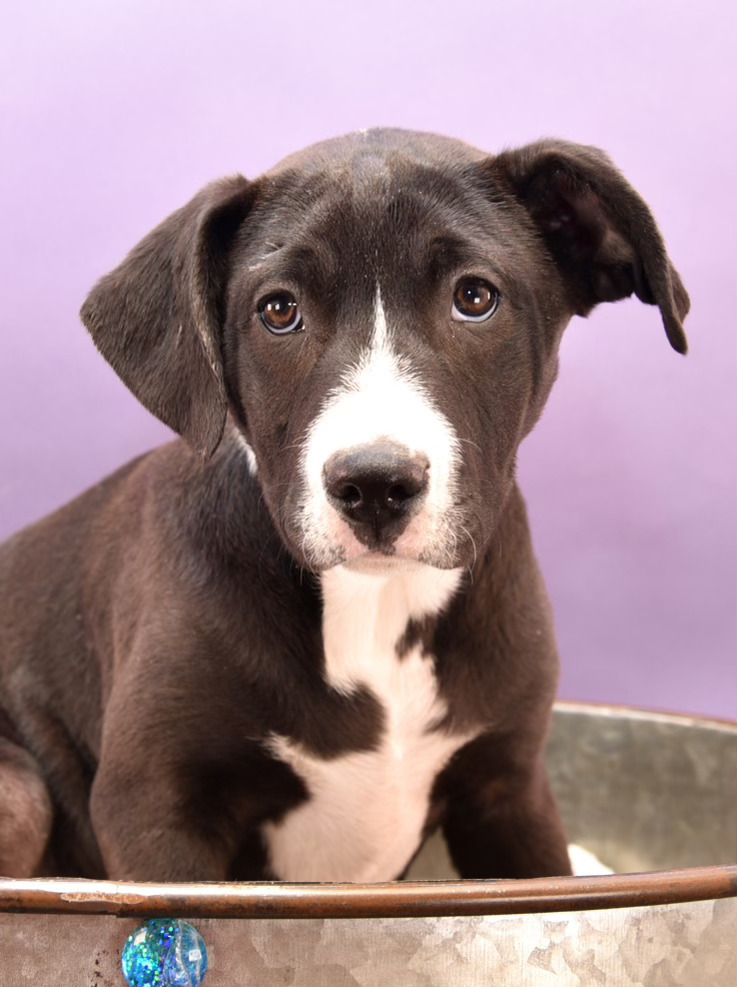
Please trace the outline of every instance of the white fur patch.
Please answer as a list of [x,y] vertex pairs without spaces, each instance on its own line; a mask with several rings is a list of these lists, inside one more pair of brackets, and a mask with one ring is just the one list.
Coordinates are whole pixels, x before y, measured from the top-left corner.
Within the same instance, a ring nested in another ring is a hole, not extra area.
[[258,472],[258,464],[253,449],[239,430],[233,425],[232,430],[238,445],[245,454],[247,461],[250,474],[256,476]]
[[328,500],[323,482],[323,468],[333,454],[384,439],[406,446],[410,455],[425,455],[429,461],[427,494],[420,509],[394,544],[396,555],[440,565],[450,564],[458,536],[453,516],[459,449],[459,442],[451,424],[433,404],[409,361],[394,351],[380,294],[377,288],[374,328],[371,344],[354,366],[347,369],[340,386],[329,397],[307,434],[301,465],[307,496],[299,519],[304,535],[304,550],[317,569],[366,554],[366,548],[356,539],[349,526]]
[[288,814],[280,823],[267,825],[264,830],[272,868],[278,879],[289,881],[368,882],[392,880],[400,874],[419,846],[433,782],[452,754],[472,737],[432,730],[447,711],[438,694],[432,659],[415,646],[399,660],[395,649],[410,620],[437,613],[446,605],[459,583],[460,570],[441,571],[417,564],[409,569],[381,575],[366,575],[339,566],[323,574],[325,673],[328,683],[348,695],[360,685],[367,686],[383,706],[385,720],[379,748],[327,760],[319,758],[283,737],[274,737],[269,748],[304,780],[310,794],[309,800]]
[[607,866],[592,853],[579,845],[573,844],[569,844],[568,848],[569,856],[574,875],[579,876],[590,876],[610,874],[615,872]]

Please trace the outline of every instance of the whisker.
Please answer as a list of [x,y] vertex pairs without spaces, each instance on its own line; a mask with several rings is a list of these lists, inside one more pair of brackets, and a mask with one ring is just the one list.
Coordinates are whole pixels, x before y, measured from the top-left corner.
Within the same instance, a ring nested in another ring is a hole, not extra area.
[[483,450],[481,446],[477,443],[471,439],[459,436],[458,441],[466,443],[475,447],[479,452],[483,454]]
[[476,544],[474,539],[471,534],[465,526],[459,524],[459,528],[465,533],[467,537],[470,542],[473,549],[473,560],[472,565],[474,568],[478,560],[478,554]]

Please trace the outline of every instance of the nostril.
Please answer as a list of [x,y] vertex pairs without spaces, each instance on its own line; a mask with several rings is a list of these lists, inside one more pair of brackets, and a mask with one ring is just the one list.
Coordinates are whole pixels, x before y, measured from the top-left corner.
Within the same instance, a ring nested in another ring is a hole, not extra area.
[[345,483],[336,494],[338,498],[349,507],[353,507],[357,506],[361,503],[362,497],[361,491],[355,484]]
[[390,506],[398,506],[403,504],[414,496],[417,491],[412,492],[404,484],[399,483],[391,485],[387,492],[387,501]]

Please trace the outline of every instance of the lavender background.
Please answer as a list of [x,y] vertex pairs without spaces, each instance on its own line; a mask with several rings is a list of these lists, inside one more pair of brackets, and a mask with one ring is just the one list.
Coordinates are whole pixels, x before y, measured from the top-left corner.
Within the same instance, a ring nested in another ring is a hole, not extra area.
[[563,664],[562,696],[729,716],[735,713],[735,229],[735,5],[733,0],[618,0],[516,0],[509,2],[276,2],[268,4],[161,0],[34,0],[6,7],[0,41],[1,157],[0,538],[58,506],[135,454],[168,438],[166,430],[142,410],[96,353],[76,317],[86,291],[150,228],[212,178],[238,170],[253,177],[290,151],[324,137],[367,126],[396,125],[455,135],[492,151],[550,134],[605,147],[652,207],[693,299],[686,360],[669,350],[657,311],[632,301],[602,307],[588,321],[574,320],[564,341],[561,376],[542,423],[523,447],[520,469],[540,558],[554,603]]

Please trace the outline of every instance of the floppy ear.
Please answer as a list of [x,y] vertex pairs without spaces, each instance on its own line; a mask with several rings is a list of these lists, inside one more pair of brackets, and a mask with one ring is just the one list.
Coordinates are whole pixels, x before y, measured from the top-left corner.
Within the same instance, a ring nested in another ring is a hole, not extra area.
[[174,213],[138,244],[117,268],[97,282],[81,309],[81,317],[100,352],[143,405],[187,440],[202,456],[212,455],[222,436],[227,408],[221,358],[220,333],[223,320],[229,249],[253,199],[252,185],[239,175],[207,186],[185,206]]
[[682,322],[689,309],[689,298],[679,276],[669,261],[661,234],[647,205],[626,181],[603,152],[595,148],[554,140],[546,140],[497,155],[490,164],[493,178],[509,187],[527,210],[543,236],[556,263],[566,279],[577,314],[585,315],[599,302],[617,300],[635,294],[642,302],[659,306],[668,339],[677,352],[686,353],[687,345]]

